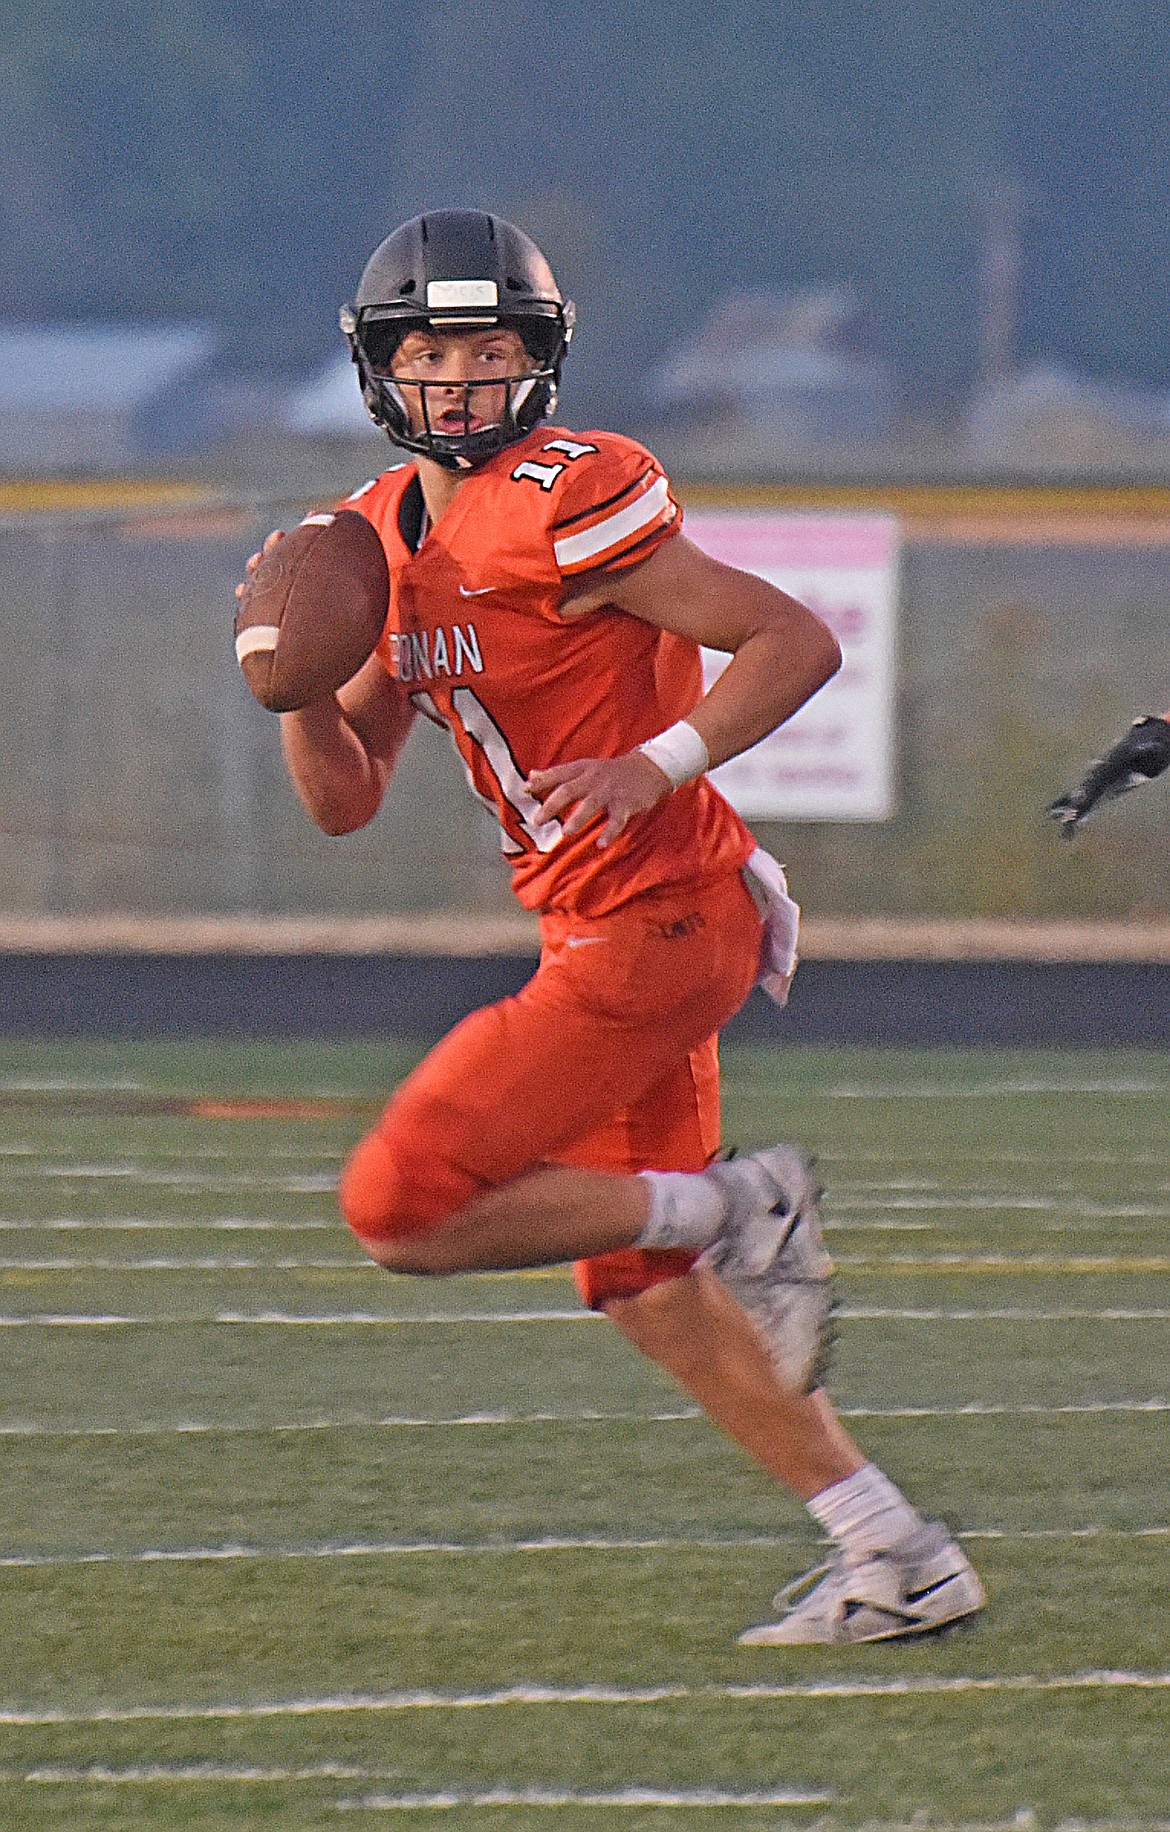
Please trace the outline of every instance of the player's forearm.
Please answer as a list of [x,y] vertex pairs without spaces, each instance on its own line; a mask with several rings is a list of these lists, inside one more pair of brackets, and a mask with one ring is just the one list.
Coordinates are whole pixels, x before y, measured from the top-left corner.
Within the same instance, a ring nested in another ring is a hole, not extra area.
[[298,795],[314,823],[327,833],[336,836],[356,830],[373,818],[381,803],[392,766],[373,756],[347,719],[334,695],[281,716],[281,737],[286,766]]
[[[713,766],[741,753],[791,717],[841,666],[838,642],[823,621],[803,603],[756,575],[711,559],[682,535],[672,539],[609,588],[609,601],[632,614],[699,644],[732,655],[730,663],[687,720],[704,742]],[[597,592],[573,599],[574,606],[592,608]]]
[[809,613],[797,631],[765,628],[748,637],[736,651],[729,664],[688,719],[707,746],[712,768],[743,752],[790,718],[838,671],[842,660],[839,646],[827,627]]

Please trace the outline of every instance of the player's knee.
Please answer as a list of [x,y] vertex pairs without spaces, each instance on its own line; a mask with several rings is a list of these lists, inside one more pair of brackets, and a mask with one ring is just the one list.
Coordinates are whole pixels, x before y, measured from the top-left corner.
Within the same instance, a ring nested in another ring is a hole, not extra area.
[[464,1196],[462,1190],[445,1188],[443,1178],[424,1172],[376,1129],[358,1144],[343,1170],[338,1193],[340,1208],[348,1226],[370,1255],[389,1270],[420,1274],[438,1274],[455,1269],[449,1265],[440,1223],[460,1207]]
[[384,1236],[377,1240],[364,1239],[362,1243],[373,1259],[387,1271],[410,1276],[441,1277],[463,1270],[463,1265],[454,1254],[441,1228],[396,1236]]

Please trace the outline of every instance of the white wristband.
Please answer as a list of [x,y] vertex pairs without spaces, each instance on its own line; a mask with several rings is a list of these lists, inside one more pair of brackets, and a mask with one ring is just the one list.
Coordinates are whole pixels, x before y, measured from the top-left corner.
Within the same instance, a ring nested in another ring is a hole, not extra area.
[[666,774],[675,789],[705,774],[710,765],[710,757],[706,744],[694,727],[684,720],[680,720],[657,736],[641,744],[637,749]]

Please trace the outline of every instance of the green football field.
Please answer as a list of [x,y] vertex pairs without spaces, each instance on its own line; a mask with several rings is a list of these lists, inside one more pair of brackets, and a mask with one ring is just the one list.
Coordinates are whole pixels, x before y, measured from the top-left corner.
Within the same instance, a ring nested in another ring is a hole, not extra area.
[[0,1825],[6,1828],[410,1826],[447,1832],[763,1832],[763,1828],[1170,1826],[1170,1058],[1146,1054],[728,1050],[725,1134],[745,1148],[791,1136],[818,1151],[843,1295],[832,1390],[864,1447],[925,1507],[957,1530],[991,1593],[985,1617],[942,1638],[848,1650],[738,1648],[736,1631],[767,1616],[773,1590],[823,1555],[810,1521],[602,1321],[582,1312],[564,1272],[419,1282],[391,1279],[364,1261],[334,1214],[338,1162],[412,1058],[407,1046],[0,1044],[0,1458]]

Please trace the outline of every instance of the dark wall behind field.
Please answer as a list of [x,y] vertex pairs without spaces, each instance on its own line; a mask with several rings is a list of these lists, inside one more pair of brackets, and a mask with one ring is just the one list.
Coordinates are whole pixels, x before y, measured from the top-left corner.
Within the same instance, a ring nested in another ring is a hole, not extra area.
[[1018,357],[1051,357],[1095,374],[1170,384],[1164,303],[1170,292],[1164,201],[1170,187],[1170,42],[1162,0],[1116,0],[1107,8],[992,0],[978,8],[941,0],[820,0],[795,8],[764,0],[646,0],[632,8],[609,0],[571,9],[551,0],[379,0],[97,0],[91,5],[3,0],[0,72],[0,316],[18,319],[205,317],[224,327],[232,360],[261,376],[294,375],[336,346],[336,304],[350,294],[367,251],[396,222],[420,209],[465,201],[511,214],[542,241],[582,310],[573,395],[578,419],[631,419],[646,359],[699,321],[720,292],[752,285],[850,284],[861,302],[866,340],[900,367],[914,396],[927,404],[968,389],[977,362],[979,283],[989,200],[1014,185],[1024,208]]
[[[271,525],[288,525],[289,504],[97,518],[85,525],[46,518],[0,530],[0,766],[0,908],[10,912],[195,911],[394,912],[451,907],[501,911],[510,903],[494,825],[471,798],[447,741],[427,728],[413,735],[385,810],[365,832],[333,841],[313,830],[283,777],[276,724],[249,697],[231,652],[232,591],[245,557]],[[759,825],[760,836],[789,866],[794,890],[809,914],[872,913],[1170,915],[1170,800],[1162,782],[1103,812],[1074,847],[1063,844],[1043,806],[1138,710],[1170,707],[1165,608],[1170,598],[1170,544],[961,540],[911,530],[903,552],[899,635],[898,812],[889,823]]]

